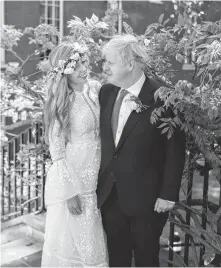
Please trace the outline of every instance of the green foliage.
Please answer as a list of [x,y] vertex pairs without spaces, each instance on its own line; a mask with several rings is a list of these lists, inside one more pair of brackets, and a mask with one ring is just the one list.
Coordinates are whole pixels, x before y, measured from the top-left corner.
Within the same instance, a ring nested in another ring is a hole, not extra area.
[[[158,23],[151,24],[147,28],[143,40],[148,52],[149,58],[146,68],[146,72],[161,80],[164,85],[155,93],[155,99],[160,98],[164,103],[164,109],[173,108],[174,116],[175,117],[161,125],[162,133],[167,133],[169,139],[173,132],[173,128],[180,127],[184,130],[189,138],[194,141],[198,149],[204,156],[216,174],[219,181],[221,177],[221,168],[220,147],[216,146],[211,151],[211,144],[217,144],[221,134],[221,41],[221,21],[211,22],[193,23],[185,9],[183,14],[178,13],[177,23],[173,26],[167,26],[168,22],[167,20],[163,22],[163,16],[161,15]],[[190,60],[194,68],[189,80],[182,80],[176,81],[175,71],[181,72],[185,59]],[[151,120],[153,123],[159,120],[163,121],[161,117],[162,108],[153,112]]]

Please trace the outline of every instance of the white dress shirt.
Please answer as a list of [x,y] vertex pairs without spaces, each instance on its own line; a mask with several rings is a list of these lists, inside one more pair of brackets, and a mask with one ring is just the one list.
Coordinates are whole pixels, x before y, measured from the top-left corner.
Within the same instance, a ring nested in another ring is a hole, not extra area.
[[[131,109],[129,105],[127,100],[130,99],[131,96],[135,96],[138,97],[145,80],[145,76],[143,72],[142,74],[138,81],[130,87],[128,88],[124,88],[130,93],[126,95],[123,100],[122,103],[119,114],[119,118],[116,135],[115,141],[115,145],[116,147],[119,141],[125,125],[130,115],[131,111]],[[119,93],[121,91],[120,89]]]

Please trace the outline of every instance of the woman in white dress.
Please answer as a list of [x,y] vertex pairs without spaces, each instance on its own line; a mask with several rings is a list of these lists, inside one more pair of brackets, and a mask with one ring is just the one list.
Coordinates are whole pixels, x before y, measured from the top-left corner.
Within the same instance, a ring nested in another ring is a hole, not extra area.
[[52,50],[49,56],[49,60],[52,69],[49,73],[48,99],[45,107],[46,139],[48,139],[49,147],[53,163],[48,172],[47,176],[45,192],[45,199],[47,210],[45,236],[42,258],[42,267],[78,267],[93,266],[101,267],[108,266],[106,247],[100,212],[97,208],[96,186],[100,162],[99,115],[99,107],[98,94],[100,87],[100,83],[92,80],[88,80],[87,75],[89,62],[88,57],[88,49],[84,44],[74,43],[63,43]]

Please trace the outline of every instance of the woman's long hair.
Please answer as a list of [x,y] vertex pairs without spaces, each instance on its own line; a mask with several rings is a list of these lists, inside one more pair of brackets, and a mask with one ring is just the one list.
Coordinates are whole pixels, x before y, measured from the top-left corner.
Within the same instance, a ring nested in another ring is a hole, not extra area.
[[[64,74],[59,81],[55,82],[54,80],[48,80],[48,97],[44,109],[45,134],[45,140],[47,144],[49,141],[49,137],[56,121],[59,123],[58,134],[63,130],[67,141],[70,129],[69,118],[69,105],[70,101],[69,97],[70,93],[68,85],[68,80],[67,75]],[[64,60],[68,59],[71,55],[73,51],[73,44],[67,42],[59,45],[52,50],[49,56],[49,62],[52,68],[57,67],[60,60]]]

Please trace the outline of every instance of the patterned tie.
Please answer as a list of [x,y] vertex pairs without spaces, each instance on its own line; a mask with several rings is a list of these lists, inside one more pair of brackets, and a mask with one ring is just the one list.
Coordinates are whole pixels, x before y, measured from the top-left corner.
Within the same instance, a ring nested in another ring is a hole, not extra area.
[[118,94],[117,98],[115,102],[112,114],[112,128],[114,140],[115,140],[116,136],[117,129],[118,125],[119,118],[119,114],[122,102],[124,98],[129,92],[127,90],[123,89],[122,88]]

